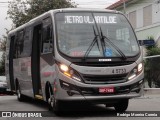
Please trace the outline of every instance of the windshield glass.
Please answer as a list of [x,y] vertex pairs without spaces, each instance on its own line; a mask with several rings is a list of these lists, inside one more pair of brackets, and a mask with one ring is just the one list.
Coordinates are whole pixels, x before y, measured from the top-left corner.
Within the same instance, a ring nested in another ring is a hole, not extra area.
[[[119,53],[107,40],[108,39],[127,57],[133,56],[137,55],[139,51],[139,47],[134,33],[130,25],[124,16],[120,14],[110,13],[93,13],[79,12],[77,13],[73,12],[71,13],[57,13],[56,16],[56,25],[58,42],[58,47],[59,51],[68,56],[73,57],[84,57],[90,46],[92,46],[88,53],[87,57],[122,57]],[[101,33],[107,38],[105,44],[101,42]],[[91,44],[94,42],[95,38],[97,39],[94,45]],[[102,48],[103,44],[104,44],[105,48],[103,50]]]

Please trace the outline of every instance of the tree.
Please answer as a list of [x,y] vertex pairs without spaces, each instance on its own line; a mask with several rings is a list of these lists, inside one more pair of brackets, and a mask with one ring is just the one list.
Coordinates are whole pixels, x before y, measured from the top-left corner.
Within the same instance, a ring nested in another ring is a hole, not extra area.
[[34,18],[39,15],[52,9],[66,8],[70,7],[71,8],[76,7],[76,4],[70,0],[25,0],[27,1],[21,0],[13,0],[13,1],[9,3],[8,17],[10,18],[15,26],[16,27],[17,27],[27,22],[33,18]]
[[[39,15],[52,9],[66,8],[70,7],[71,8],[76,7],[76,4],[70,0],[14,0],[10,2],[9,3],[9,8],[7,12],[9,18],[12,20],[14,27],[17,27],[27,22],[33,18],[34,18]],[[2,58],[0,62],[0,75],[4,75],[5,73],[5,57],[6,45],[7,37],[4,35],[2,39],[0,39],[0,49],[3,53]],[[8,34],[8,29],[6,33]],[[13,30],[13,27],[12,28]]]
[[0,51],[3,52],[0,62],[0,75],[5,75],[5,55],[6,47],[6,43],[7,37],[4,35],[2,39],[0,39]]
[[0,76],[6,75],[5,74],[5,52],[3,52],[1,61],[0,62]]
[[[150,58],[145,60],[145,78],[148,82],[149,87],[152,87],[152,85],[156,85],[154,86],[159,88],[160,86],[160,64],[159,60],[160,62],[160,57],[156,57],[154,58]],[[147,56],[149,56],[160,55],[160,48],[155,44],[154,46],[150,46],[146,47],[147,49]]]

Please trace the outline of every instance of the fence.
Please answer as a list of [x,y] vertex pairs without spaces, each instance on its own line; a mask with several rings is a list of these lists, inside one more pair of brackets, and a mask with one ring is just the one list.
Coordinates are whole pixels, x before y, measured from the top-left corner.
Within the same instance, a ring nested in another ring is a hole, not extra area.
[[145,88],[160,88],[160,55],[156,55],[154,56],[150,56],[144,57],[144,75],[145,73],[144,78],[145,83],[144,84]]

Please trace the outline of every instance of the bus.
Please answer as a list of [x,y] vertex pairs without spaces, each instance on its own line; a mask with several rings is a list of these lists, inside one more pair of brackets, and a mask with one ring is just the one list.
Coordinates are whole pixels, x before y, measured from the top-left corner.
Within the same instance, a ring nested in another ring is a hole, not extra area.
[[25,96],[46,101],[48,104],[50,109],[57,113],[62,110],[67,101],[86,101],[90,103],[101,104],[114,107],[116,111],[122,112],[127,110],[130,98],[138,97],[141,96],[143,89],[143,81],[144,77],[143,60],[141,49],[134,31],[126,16],[120,12],[112,10],[69,8],[61,9],[51,10],[31,20],[27,23],[9,32],[8,37],[6,53],[6,74],[9,87],[10,85],[10,90],[16,92],[18,100],[21,101],[25,99]]

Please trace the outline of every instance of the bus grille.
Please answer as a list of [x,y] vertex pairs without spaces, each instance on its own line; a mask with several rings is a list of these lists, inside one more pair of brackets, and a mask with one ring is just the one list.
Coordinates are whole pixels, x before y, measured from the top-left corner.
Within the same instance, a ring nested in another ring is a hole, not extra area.
[[135,62],[129,61],[122,62],[118,61],[120,62],[72,62],[75,64],[81,66],[86,66],[99,67],[103,67],[116,66],[120,66],[129,65]]
[[125,82],[127,81],[126,76],[127,78],[127,74],[122,74],[124,75],[82,75],[84,82],[88,84],[113,84]]

